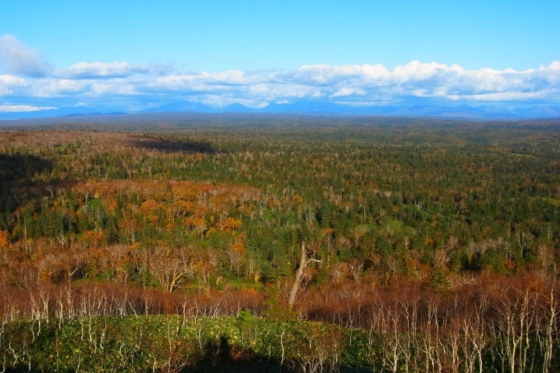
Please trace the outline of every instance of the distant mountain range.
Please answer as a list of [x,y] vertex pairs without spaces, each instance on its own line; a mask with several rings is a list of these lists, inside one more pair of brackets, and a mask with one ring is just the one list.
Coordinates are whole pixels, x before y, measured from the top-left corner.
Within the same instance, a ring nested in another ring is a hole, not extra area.
[[[282,113],[313,114],[364,115],[406,117],[412,117],[485,120],[518,120],[548,118],[560,118],[560,106],[536,106],[510,109],[493,105],[471,106],[467,105],[455,106],[450,106],[433,104],[429,105],[375,106],[353,106],[326,100],[319,100],[305,99],[283,104],[272,103],[265,107],[258,109],[248,107],[238,103],[219,108],[215,108],[204,104],[183,101],[171,103],[141,111],[135,111],[134,113],[186,112],[203,113]],[[45,110],[29,112],[0,112],[0,119],[47,118],[52,117],[98,115],[113,115],[128,114],[124,111],[105,110],[88,107],[64,107],[54,110]]]

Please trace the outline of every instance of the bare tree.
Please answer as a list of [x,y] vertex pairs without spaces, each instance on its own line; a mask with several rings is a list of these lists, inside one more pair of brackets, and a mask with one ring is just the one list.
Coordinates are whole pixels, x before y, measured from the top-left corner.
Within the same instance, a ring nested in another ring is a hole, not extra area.
[[179,253],[174,252],[168,248],[156,247],[149,259],[148,268],[150,272],[159,282],[164,292],[171,293],[183,280],[191,272],[189,266],[189,257],[185,252],[186,249],[181,249]]
[[301,246],[301,250],[300,264],[298,269],[296,273],[296,278],[292,287],[289,298],[288,305],[290,310],[292,309],[294,304],[297,292],[299,288],[304,277],[304,271],[306,266],[311,262],[320,262],[322,261],[312,258],[308,258],[309,254],[305,247],[305,242],[302,242]]

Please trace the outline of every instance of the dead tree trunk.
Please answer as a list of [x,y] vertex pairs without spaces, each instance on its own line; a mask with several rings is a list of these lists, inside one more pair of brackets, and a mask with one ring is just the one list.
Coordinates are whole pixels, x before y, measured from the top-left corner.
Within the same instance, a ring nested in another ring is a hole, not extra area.
[[296,273],[296,277],[290,293],[288,304],[289,309],[291,310],[295,301],[296,295],[298,291],[302,281],[305,267],[312,261],[317,262],[322,262],[315,259],[307,259],[307,252],[305,248],[305,242],[302,242],[301,247],[302,251],[301,252],[300,264],[298,269]]

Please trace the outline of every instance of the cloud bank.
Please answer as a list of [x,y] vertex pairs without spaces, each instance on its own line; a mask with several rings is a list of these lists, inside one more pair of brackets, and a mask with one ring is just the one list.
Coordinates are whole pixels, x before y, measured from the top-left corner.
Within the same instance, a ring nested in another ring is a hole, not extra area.
[[14,113],[15,112],[30,112],[39,111],[50,110],[54,110],[57,108],[51,107],[40,107],[28,105],[0,105],[0,112]]
[[426,63],[415,61],[389,69],[380,64],[350,65],[307,65],[293,70],[198,72],[178,72],[169,66],[132,64],[127,62],[81,62],[65,68],[55,68],[43,60],[39,52],[27,47],[13,36],[5,35],[0,37],[0,101],[4,108],[48,107],[86,105],[119,105],[123,111],[140,110],[179,101],[206,104],[217,108],[236,103],[260,109],[270,104],[288,103],[303,99],[320,99],[355,106],[386,105],[416,103],[425,101],[451,103],[537,103],[560,104],[560,61],[522,71],[510,69],[500,70],[488,68],[470,70],[457,65],[448,65],[435,62]]
[[47,76],[52,71],[52,67],[43,59],[39,51],[34,49],[29,48],[22,43],[16,38],[10,35],[0,36],[0,67],[4,69],[11,74],[25,76],[35,78]]

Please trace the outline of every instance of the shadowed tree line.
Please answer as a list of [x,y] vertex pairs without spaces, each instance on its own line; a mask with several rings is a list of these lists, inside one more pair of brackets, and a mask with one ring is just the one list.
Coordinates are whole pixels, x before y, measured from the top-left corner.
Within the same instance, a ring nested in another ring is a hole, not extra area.
[[143,149],[154,150],[168,152],[174,152],[197,153],[210,154],[215,152],[210,143],[199,141],[173,141],[168,139],[147,137],[135,137],[128,141],[131,146]]
[[29,183],[33,177],[40,173],[49,172],[52,168],[52,164],[50,161],[34,155],[28,154],[14,153],[16,154],[0,154],[0,183],[13,182],[17,181],[21,184]]

